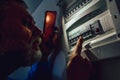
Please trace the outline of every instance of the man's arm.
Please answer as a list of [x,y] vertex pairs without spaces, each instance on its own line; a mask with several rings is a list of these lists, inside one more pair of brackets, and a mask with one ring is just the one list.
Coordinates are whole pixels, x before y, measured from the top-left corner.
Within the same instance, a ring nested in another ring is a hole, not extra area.
[[82,46],[83,40],[81,36],[78,40],[73,52],[70,54],[70,56],[69,60],[67,64],[67,80],[89,80],[90,76],[91,76],[92,66],[90,62],[86,59],[84,59],[81,55]]
[[81,52],[82,48],[83,39],[84,38],[80,37],[79,38],[73,51],[70,55],[69,58],[69,60],[67,64],[68,67],[71,63],[71,62],[75,56],[78,56],[82,58],[81,56]]

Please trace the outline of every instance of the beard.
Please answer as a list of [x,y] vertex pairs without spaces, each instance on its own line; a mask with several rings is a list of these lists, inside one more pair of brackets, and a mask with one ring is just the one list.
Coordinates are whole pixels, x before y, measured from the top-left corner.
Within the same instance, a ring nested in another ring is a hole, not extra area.
[[[40,61],[42,56],[42,54],[41,50],[39,46],[40,45],[42,41],[40,37],[39,37],[32,39],[32,40],[30,44],[25,44],[25,48],[24,46],[25,51],[23,50],[25,52],[21,53],[24,55],[23,58],[24,62],[23,60],[24,63],[23,66],[29,66],[36,62]],[[34,47],[33,47],[35,42],[35,41],[39,41],[38,42],[35,49]],[[36,50],[36,48],[37,48],[37,49]]]
[[9,74],[15,70],[16,69],[20,67],[24,67],[29,66],[38,61],[40,61],[40,60],[42,56],[42,54],[40,50],[36,51],[31,49],[31,52],[29,49],[28,53],[21,51],[10,51],[3,54],[5,55],[0,55],[0,70],[2,73],[3,74]]
[[42,56],[42,54],[41,50],[35,50],[31,48],[30,48],[27,53],[25,57],[24,58],[24,62],[25,60],[24,66],[29,66],[35,63],[36,62],[40,61]]
[[[1,61],[6,61],[6,65],[8,63],[9,65],[9,62],[14,65],[23,66],[29,66],[36,62],[36,61],[40,61],[41,57],[42,57],[42,53],[38,45],[40,45],[41,41],[40,40],[42,39],[38,38],[33,38],[31,42],[29,43],[30,42],[26,42],[22,40],[17,40],[19,39],[15,40],[17,39],[13,40],[13,38],[11,41],[11,39],[4,41],[5,42],[0,45],[0,49],[1,51],[0,50],[1,54],[0,52]],[[39,39],[39,43],[37,45],[38,50],[37,48],[37,50],[33,48],[33,45],[36,40],[37,40]],[[4,56],[4,58],[1,57]],[[4,50],[1,50],[2,49]]]
[[21,53],[24,55],[23,59],[24,61],[22,62],[24,62],[23,66],[29,66],[35,63],[36,62],[40,61],[42,57],[42,52],[40,48],[36,50],[36,49],[33,48],[33,44],[32,42],[29,46],[29,44],[27,45],[24,53]]
[[[8,74],[18,68],[21,67],[29,66],[36,62],[41,60],[42,54],[40,49],[37,45],[38,49],[36,51],[32,46],[32,45],[34,41],[30,43],[22,40],[21,39],[17,40],[19,39],[16,40],[10,39],[8,41],[8,39],[6,40],[1,43],[0,44],[0,68],[1,74],[2,72],[6,74],[6,73]],[[40,44],[39,42],[38,46]]]

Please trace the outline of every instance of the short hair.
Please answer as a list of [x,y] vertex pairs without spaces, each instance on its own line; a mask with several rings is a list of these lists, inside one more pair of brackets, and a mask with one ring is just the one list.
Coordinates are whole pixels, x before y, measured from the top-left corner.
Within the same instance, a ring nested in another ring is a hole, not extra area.
[[15,2],[19,4],[20,4],[26,8],[28,8],[28,7],[24,1],[22,0],[0,0],[0,5],[5,5],[3,4],[11,2]]
[[28,9],[28,7],[24,1],[22,0],[0,0],[0,23],[1,25],[3,18],[4,20],[5,14],[5,12],[9,6],[7,5],[11,3],[9,2],[14,2],[21,5],[22,6],[27,9]]

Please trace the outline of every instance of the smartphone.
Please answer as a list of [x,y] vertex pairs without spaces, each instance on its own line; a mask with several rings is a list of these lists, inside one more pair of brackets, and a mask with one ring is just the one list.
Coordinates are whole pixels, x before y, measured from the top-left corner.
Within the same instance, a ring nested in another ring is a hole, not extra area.
[[57,12],[55,11],[46,11],[45,14],[44,25],[43,30],[43,34],[44,42],[48,42],[54,34],[55,23],[56,21]]

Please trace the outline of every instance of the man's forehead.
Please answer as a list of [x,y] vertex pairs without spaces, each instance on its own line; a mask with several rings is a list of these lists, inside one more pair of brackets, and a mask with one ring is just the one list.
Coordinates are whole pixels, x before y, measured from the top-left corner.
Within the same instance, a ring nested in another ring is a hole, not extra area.
[[[18,5],[13,5],[12,8],[13,6],[13,10],[16,10],[12,12],[14,13],[17,9],[18,15],[20,15],[21,17],[24,16],[26,17],[24,18],[28,18],[28,19],[33,21],[34,22],[35,22],[33,18],[30,14],[25,7]],[[15,15],[17,15],[16,13]],[[15,8],[15,6],[16,6],[16,7]],[[13,15],[14,15],[14,14],[13,13]]]

